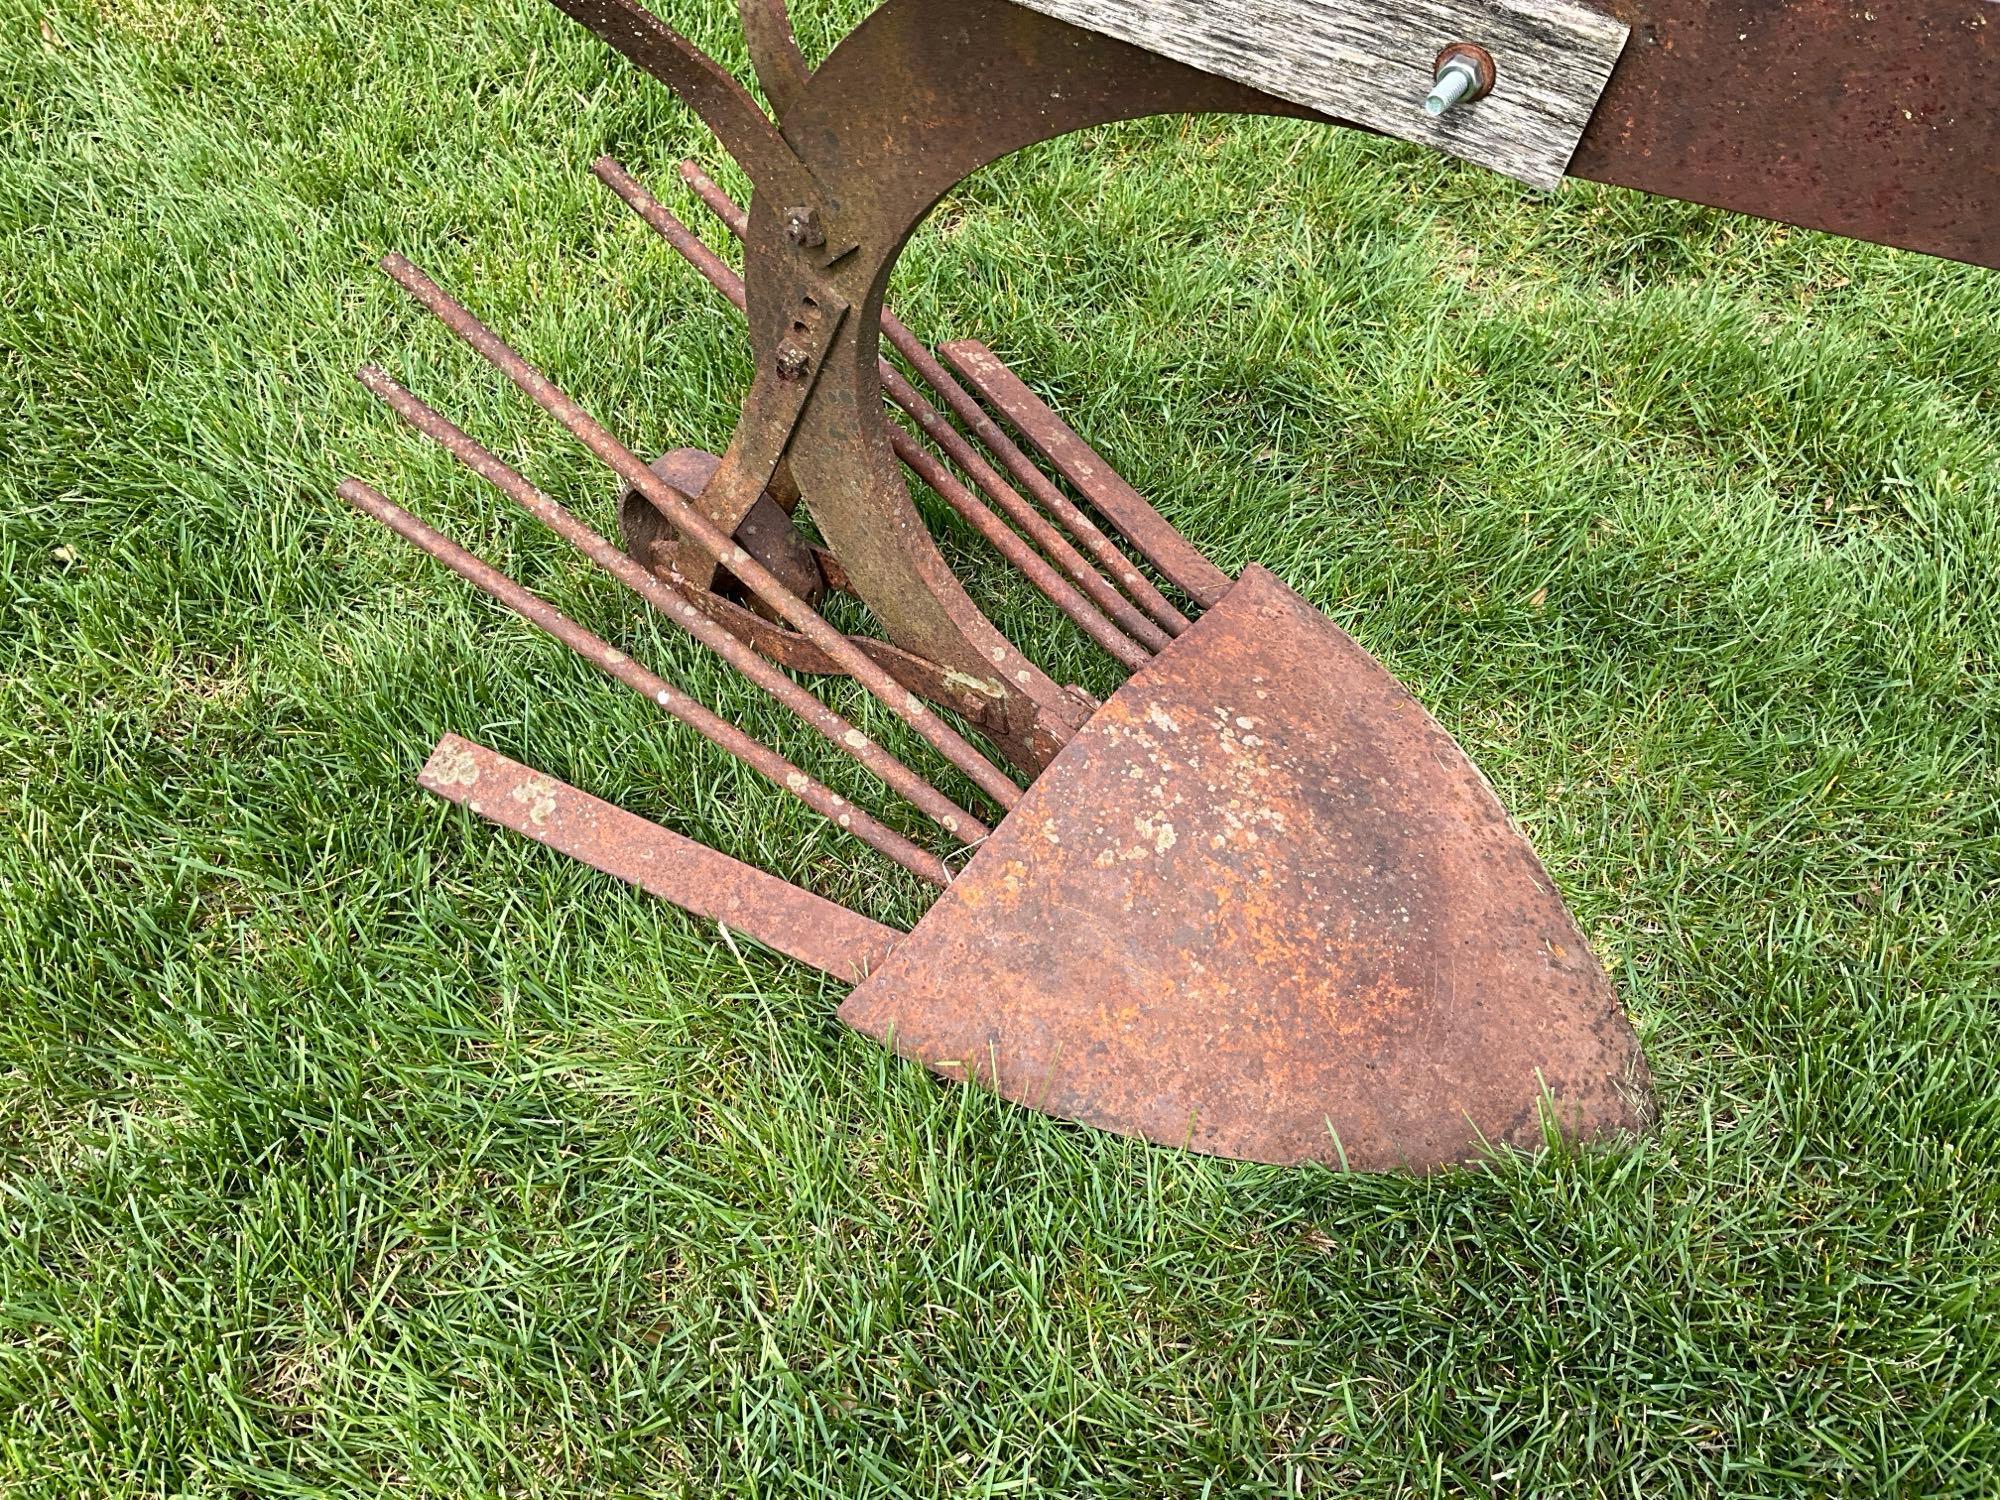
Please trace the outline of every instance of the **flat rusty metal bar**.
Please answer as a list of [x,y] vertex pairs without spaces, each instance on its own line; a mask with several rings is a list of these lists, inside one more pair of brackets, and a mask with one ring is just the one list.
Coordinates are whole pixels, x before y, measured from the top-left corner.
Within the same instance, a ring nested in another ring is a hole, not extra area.
[[599,567],[782,704],[955,838],[970,843],[988,836],[991,830],[948,798],[668,585],[589,527],[471,437],[378,368],[369,366],[357,372],[357,379],[409,426],[426,436],[576,548]]
[[810,82],[811,69],[798,45],[785,0],[739,0],[740,18],[756,76],[780,121],[794,107]]
[[948,759],[1004,811],[1019,803],[1021,791],[1009,776],[837,630],[738,544],[715,528],[687,497],[673,490],[593,418],[406,258],[393,254],[383,258],[383,270],[465,342],[552,416],[660,511],[682,536],[709,551],[740,581]]
[[666,87],[705,122],[735,160],[742,164],[754,183],[788,203],[815,204],[823,195],[820,185],[754,99],[731,74],[634,0],[552,0],[555,6]]
[[[1169,638],[1123,600],[1053,529],[1010,489],[1008,494],[1122,611],[1125,618],[1116,623],[1074,587],[903,431],[891,428],[891,443],[900,459],[1085,634],[1130,671],[1143,667]],[[741,279],[616,161],[606,156],[593,164],[593,171],[740,311],[746,294]],[[889,396],[950,453],[954,451],[947,439],[1006,490],[1005,486],[898,371],[883,360],[880,373]],[[1151,639],[1142,642],[1122,628],[1128,622]]]
[[974,339],[946,343],[940,352],[960,377],[987,399],[1160,572],[1205,608],[1213,607],[1234,582],[1197,549],[986,347]]
[[[1083,593],[1118,629],[1155,653],[1188,623],[1101,532],[1015,450],[1026,470],[1047,496],[1038,495],[1079,539],[1101,542],[1099,560],[1148,610],[1159,609],[1153,618],[1130,602],[1066,536],[1020,495],[896,368],[883,359],[880,369],[889,398],[919,426]],[[1006,441],[995,425],[905,325],[884,309],[882,331],[920,374],[966,420],[966,410]],[[748,228],[746,212],[692,162],[681,162],[681,176],[725,227],[740,240]],[[617,180],[600,169],[598,175],[664,235],[662,220],[674,218],[616,163]],[[685,255],[684,240],[699,240],[675,221],[679,233],[668,238]],[[705,275],[715,278],[707,264],[697,263]]]
[[932,885],[947,889],[952,877],[943,861],[879,821],[668,682],[572,620],[537,595],[432,528],[361,481],[349,477],[338,487],[339,498],[382,524],[618,682],[647,699],[814,810]]
[[439,741],[417,779],[423,788],[497,825],[524,836],[847,983],[859,983],[886,959],[904,934],[610,804],[468,740],[448,734]]

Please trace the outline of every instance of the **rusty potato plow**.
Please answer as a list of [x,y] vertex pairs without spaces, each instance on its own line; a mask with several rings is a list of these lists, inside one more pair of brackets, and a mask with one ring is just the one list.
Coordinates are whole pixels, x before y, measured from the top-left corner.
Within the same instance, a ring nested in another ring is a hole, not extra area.
[[[882,305],[898,253],[939,199],[970,173],[1029,144],[1113,120],[1192,111],[1344,118],[1385,129],[1353,79],[1295,65],[1309,89],[1244,80],[1185,40],[1150,46],[1144,7],[1107,0],[889,0],[813,71],[797,50],[782,0],[743,0],[743,22],[776,125],[738,82],[631,0],[554,1],[698,111],[755,186],[746,210],[689,163],[682,176],[743,249],[742,277],[616,160],[597,161],[596,176],[745,315],[757,364],[732,441],[720,456],[683,448],[649,463],[416,265],[390,254],[386,274],[601,460],[620,486],[619,537],[602,536],[377,367],[359,379],[391,409],[801,719],[932,825],[922,841],[894,829],[355,478],[340,496],[940,894],[913,931],[892,929],[452,735],[437,745],[419,779],[433,793],[851,984],[840,1018],[926,1067],[1050,1114],[1171,1146],[1265,1162],[1424,1170],[1562,1132],[1583,1141],[1643,1126],[1651,1111],[1646,1063],[1610,983],[1529,845],[1453,738],[1357,644],[1268,570],[1221,571],[979,342],[926,347]],[[1466,37],[1419,37],[1407,134],[1537,181],[1579,162],[1595,175],[1990,262],[1989,183],[1891,222],[1867,182],[1812,186],[1782,161],[1699,174],[1702,122],[1689,123],[1658,56],[1625,54],[1626,25],[1562,0],[1412,8],[1462,12]],[[1057,681],[981,613],[939,553],[905,487],[911,474],[1130,675],[1105,702]],[[973,806],[956,801],[801,684],[826,675],[849,676],[970,783]],[[1537,82],[1531,110],[1509,115],[1558,20],[1574,32],[1574,99]],[[820,611],[832,593],[863,602],[882,636],[843,634]],[[1738,25],[1682,5],[1666,18],[1697,61],[1704,27]],[[1346,0],[1267,0],[1331,25]],[[1409,82],[1391,68],[1362,82],[1391,95]],[[1393,14],[1368,46],[1403,46]],[[821,541],[793,524],[803,504]]]

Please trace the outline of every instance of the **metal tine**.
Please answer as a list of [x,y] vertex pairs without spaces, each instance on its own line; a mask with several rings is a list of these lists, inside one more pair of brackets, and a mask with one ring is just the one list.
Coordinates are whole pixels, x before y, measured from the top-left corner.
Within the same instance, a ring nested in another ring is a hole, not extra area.
[[901,322],[885,309],[883,315],[884,332],[926,383],[941,394],[955,414],[1008,469],[1012,476],[1085,547],[1149,617],[1172,638],[1184,632],[1191,622],[1151,581],[1138,571],[1125,553],[1030,460],[951,374]]
[[409,426],[426,436],[588,557],[591,561],[764,690],[953,836],[969,843],[986,837],[991,830],[948,798],[681,595],[588,526],[463,431],[378,368],[369,365],[357,372],[357,379]]
[[1154,654],[1119,630],[1073,588],[1060,575],[936,459],[902,431],[891,430],[892,445],[901,460],[1050,601],[1128,671],[1136,671],[1151,663]]
[[340,499],[373,518],[625,686],[644,697],[823,816],[859,838],[919,878],[943,890],[953,879],[943,861],[854,805],[688,695],[561,613],[553,606],[359,480],[349,477],[337,488]]
[[1149,654],[1164,648],[1172,638],[1134,606],[1079,553],[1067,537],[1025,500],[896,368],[883,359],[881,369],[884,387],[891,401],[904,412],[1032,539],[1118,628],[1147,648]]
[[1004,811],[1018,804],[1022,792],[1012,779],[766,569],[754,557],[719,530],[689,499],[657,476],[592,417],[406,258],[393,253],[383,258],[382,269],[466,343],[552,416],[652,504],[684,538],[709,551],[739,580],[963,772]]
[[[891,443],[899,457],[1035,587],[1103,649],[1131,671],[1150,663],[1153,653],[1111,622],[906,432],[892,428]],[[743,282],[713,251],[610,157],[595,162],[593,171],[741,311],[746,303]],[[893,397],[922,422],[921,409],[963,446],[963,442],[897,371],[884,362],[881,374]],[[1076,562],[1133,617],[1135,623],[1165,646],[1167,638],[1134,611],[1079,557]]]
[[1172,583],[1205,609],[1213,608],[1236,582],[1188,540],[982,343],[970,339],[946,342],[938,351],[949,364],[1114,525],[1125,540]]
[[1172,638],[1184,632],[1191,622],[1133,563],[1112,539],[1058,489],[915,335],[886,309],[883,313],[884,333],[929,386],[938,391],[954,413],[1006,467],[1011,475],[1085,547],[1144,611]]
[[1045,475],[912,332],[885,308],[882,315],[883,332],[928,385],[943,397],[947,405],[1047,511],[1058,519],[1073,537],[1094,554],[1099,563],[1150,618],[1172,638],[1186,631],[1191,621],[1142,573],[1115,543]]
[[[1164,630],[1118,591],[1058,528],[1021,496],[895,367],[883,359],[879,365],[890,399],[912,419],[1088,597],[1122,631],[1152,652],[1162,649],[1187,623],[1161,595],[1159,603],[1174,624]],[[955,392],[962,405],[993,425],[915,336],[884,308],[882,328],[921,376],[952,403]],[[739,239],[746,233],[747,214],[689,160],[680,165],[683,178],[724,226]],[[602,158],[592,169],[650,222],[657,222],[637,197],[659,207],[614,159]],[[1111,557],[1113,572],[1145,590],[1151,587],[1117,548],[1098,533]],[[1028,463],[1059,505],[1076,509]],[[1096,531],[1086,517],[1074,512],[1084,528]]]
[[[904,432],[892,428],[891,441],[899,457],[1029,579],[1031,583],[1128,670],[1139,670],[1170,640],[1134,609],[1050,528],[1043,545],[1073,555],[1080,573],[1095,583],[1088,600],[974,494]],[[885,364],[882,373],[889,397],[978,481],[983,465],[964,440],[900,373]],[[1119,617],[1107,620],[1098,590],[1109,595]],[[1027,526],[1031,534],[1048,525],[1023,502],[1023,512],[1042,526]]]

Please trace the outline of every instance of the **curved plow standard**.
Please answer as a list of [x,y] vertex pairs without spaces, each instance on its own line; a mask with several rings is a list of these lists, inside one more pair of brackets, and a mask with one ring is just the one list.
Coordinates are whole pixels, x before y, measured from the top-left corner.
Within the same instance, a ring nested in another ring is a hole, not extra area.
[[[733,78],[631,0],[553,0],[700,112],[754,181],[747,213],[689,165],[686,180],[744,246],[743,278],[609,158],[597,175],[747,316],[757,372],[725,454],[679,450],[649,464],[421,271],[392,255],[384,270],[605,463],[622,487],[621,549],[377,369],[360,377],[387,405],[754,682],[929,821],[933,835],[913,838],[851,802],[355,479],[341,496],[943,895],[911,933],[896,932],[454,737],[441,743],[420,779],[439,795],[856,985],[841,1018],[937,1071],[1052,1114],[1161,1143],[1250,1160],[1425,1170],[1560,1132],[1585,1140],[1643,1127],[1651,1114],[1645,1062],[1610,984],[1532,851],[1474,766],[1428,714],[1347,636],[1262,568],[1231,581],[979,343],[926,348],[882,306],[897,255],[928,212],[964,176],[1026,145],[1100,123],[1158,113],[1226,111],[1358,120],[1542,182],[1574,169],[1991,264],[2000,257],[1993,178],[1954,171],[1992,145],[1993,118],[1868,130],[1857,170],[1827,173],[1841,143],[1799,151],[1750,116],[1734,134],[1657,102],[1670,83],[1732,78],[1753,103],[1784,91],[1745,57],[1826,56],[1822,0],[1759,1],[1727,60],[1703,43],[1728,7],[1669,0],[1609,17],[1568,0],[1438,0],[1408,15],[1355,0],[1266,0],[1294,21],[1247,51],[1211,10],[1166,0],[888,0],[814,72],[798,52],[781,0],[743,0],[745,32],[777,125]],[[910,500],[906,469],[1131,676],[1106,703],[1058,683],[982,614],[946,565]],[[778,668],[850,676],[967,780],[981,802],[962,807]],[[1879,113],[1948,51],[1991,47],[1902,17],[1883,30],[1839,97],[1847,117]],[[838,632],[817,608],[834,591],[862,599],[887,639]],[[1433,89],[1423,111],[1396,103],[1413,79]],[[1940,25],[1974,0],[1928,0]],[[792,524],[805,503],[825,544]]]

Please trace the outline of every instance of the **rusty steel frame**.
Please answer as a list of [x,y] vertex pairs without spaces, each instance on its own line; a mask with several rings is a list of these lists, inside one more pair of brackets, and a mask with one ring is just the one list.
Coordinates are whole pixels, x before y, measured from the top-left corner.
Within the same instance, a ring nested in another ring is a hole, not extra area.
[[1571,175],[2000,269],[2000,7],[1988,0],[1909,0],[1872,7],[1843,0],[1596,0],[1600,7],[1632,26],[1632,35],[1569,168]]
[[[989,623],[948,569],[917,514],[899,470],[898,445],[879,398],[884,293],[901,248],[942,196],[972,172],[1029,144],[1102,123],[1157,113],[1198,112],[1305,114],[1298,107],[1110,40],[1075,30],[999,0],[887,0],[815,71],[782,120],[785,136],[829,194],[852,252],[827,265],[818,249],[793,243],[786,233],[786,207],[758,185],[744,236],[746,304],[759,381],[767,383],[784,336],[784,310],[808,295],[836,300],[853,308],[819,368],[815,387],[790,435],[786,466],[823,536],[891,640],[906,651],[990,685],[1011,728],[1033,727],[1050,744],[1063,744],[1076,730],[1075,701]],[[744,419],[757,421],[759,385],[754,381]]]
[[[801,82],[788,65],[781,127],[853,249],[835,259],[787,234],[788,214],[801,205],[761,182],[756,163],[745,163],[758,190],[746,228],[746,299],[757,372],[736,440],[764,454],[776,445],[766,413],[791,309],[804,298],[824,298],[853,308],[815,372],[816,383],[795,424],[784,409],[786,469],[856,587],[896,643],[921,658],[983,678],[997,688],[1011,725],[1053,714],[1046,737],[1060,743],[1075,726],[1060,692],[990,627],[945,568],[915,515],[896,465],[895,439],[874,398],[886,285],[903,245],[942,195],[972,172],[1031,143],[1111,121],[1152,114],[1219,111],[1317,117],[1303,108],[997,0],[888,0]],[[1625,181],[1664,171],[1654,137],[1616,146],[1615,111],[1651,78],[1676,78],[1674,51],[1718,33],[1715,8],[1663,0],[1635,18],[1640,40],[1614,76],[1612,99],[1586,137],[1579,168]],[[1880,105],[1833,83],[1855,71],[1854,51],[1934,33],[1965,0],[1931,0],[1929,30],[1900,21],[1894,34],[1836,28],[1820,0],[1757,1],[1758,27],[1739,15],[1738,56],[1758,50],[1744,43],[1792,15],[1784,44],[1821,78],[1834,112]],[[1817,196],[1782,162],[1755,179],[1780,192],[1774,211],[1832,217],[1849,232],[1883,234],[1911,228],[1854,209],[1851,185],[1835,187],[1821,151]],[[1911,232],[1925,248],[1995,257],[1993,215],[1982,220],[1965,181],[1993,175],[1959,170],[1934,170],[1939,194],[1953,206],[1949,232],[1921,217]],[[1748,207],[1739,180],[1766,140],[1738,110],[1735,154],[1728,163],[1689,146],[1673,190]],[[739,520],[755,497],[728,462],[702,499]],[[1954,44],[1975,55],[1991,55],[1984,28],[1961,28]],[[1845,51],[1813,51],[1813,38],[1839,32]],[[1158,645],[1107,610],[1121,629],[1152,650]],[[1218,597],[1218,580],[1202,575],[1204,604]],[[1726,76],[1745,81],[1733,56]]]
[[[925,346],[883,306],[897,256],[943,195],[977,169],[1033,143],[1119,119],[1192,112],[1324,116],[1001,0],[887,0],[814,71],[793,38],[785,0],[739,0],[744,34],[775,123],[735,79],[632,0],[551,0],[693,106],[745,170],[756,192],[746,212],[689,162],[682,177],[744,247],[741,277],[612,159],[595,172],[747,318],[756,372],[725,454],[678,449],[649,466],[418,269],[390,255],[387,273],[605,462],[625,485],[622,552],[378,369],[359,377],[392,410],[757,684],[971,854],[961,873],[355,479],[340,496],[944,895],[908,935],[872,922],[452,736],[441,742],[420,780],[441,796],[855,984],[842,1019],[934,1069],[1072,1120],[1232,1157],[1426,1169],[1561,1130],[1585,1138],[1644,1127],[1651,1115],[1644,1055],[1581,931],[1477,769],[1395,680],[1326,619],[1261,568],[1232,580],[978,341]],[[2000,120],[1980,88],[1996,47],[1979,0],[1927,0],[1864,18],[1833,0],[1608,0],[1635,34],[1571,167],[1574,173],[1982,263],[2000,265]],[[907,469],[1132,677],[1107,703],[1055,682],[986,619],[948,568],[911,502]],[[1003,812],[991,829],[778,669],[850,675]],[[889,639],[844,636],[815,607],[829,590],[859,596]],[[929,705],[955,709],[1035,784],[1027,792]],[[803,501],[826,542],[808,542],[791,518]],[[1134,555],[1190,603],[1178,606]]]

